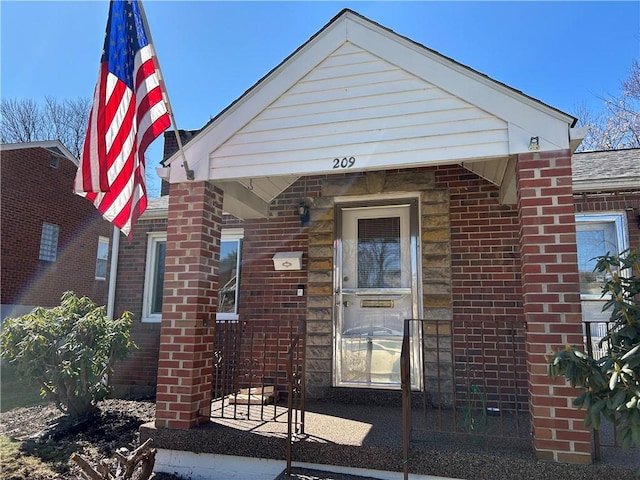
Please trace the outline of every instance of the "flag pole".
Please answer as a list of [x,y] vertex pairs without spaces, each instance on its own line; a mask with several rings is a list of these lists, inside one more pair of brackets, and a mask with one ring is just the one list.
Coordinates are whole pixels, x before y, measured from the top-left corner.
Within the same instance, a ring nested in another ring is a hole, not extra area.
[[194,171],[189,168],[179,132],[164,80],[161,69],[159,59],[155,50],[154,44],[148,24],[145,11],[141,1],[138,1],[141,17],[143,21],[150,45],[153,50],[154,57],[157,64],[157,72],[162,93],[173,127],[179,151],[181,155],[184,168],[187,180],[194,180],[195,178]]

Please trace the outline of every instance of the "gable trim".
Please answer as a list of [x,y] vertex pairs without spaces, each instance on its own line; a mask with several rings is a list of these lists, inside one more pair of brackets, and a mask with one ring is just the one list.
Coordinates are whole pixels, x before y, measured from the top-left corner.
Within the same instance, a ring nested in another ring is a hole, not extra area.
[[46,141],[41,141],[18,143],[6,143],[0,144],[0,151],[7,151],[23,149],[43,148],[49,151],[53,154],[68,159],[77,167],[79,163],[77,159],[73,155],[59,140],[44,140]]

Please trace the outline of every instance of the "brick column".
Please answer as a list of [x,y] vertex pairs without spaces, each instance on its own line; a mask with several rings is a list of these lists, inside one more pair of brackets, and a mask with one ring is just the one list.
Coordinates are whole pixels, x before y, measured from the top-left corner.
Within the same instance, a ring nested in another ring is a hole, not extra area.
[[527,324],[526,345],[531,421],[535,452],[539,459],[573,463],[592,463],[591,433],[583,425],[584,412],[571,405],[578,392],[569,386],[563,378],[553,380],[548,376],[547,359],[549,354],[567,344],[582,345],[583,341],[572,186],[571,153],[566,151],[521,154],[518,159],[518,207],[520,218],[520,241],[522,260],[523,307]]
[[208,421],[210,417],[214,330],[218,284],[218,272],[223,194],[208,181],[170,185],[170,189],[160,350],[159,357],[156,408],[156,427],[188,429]]

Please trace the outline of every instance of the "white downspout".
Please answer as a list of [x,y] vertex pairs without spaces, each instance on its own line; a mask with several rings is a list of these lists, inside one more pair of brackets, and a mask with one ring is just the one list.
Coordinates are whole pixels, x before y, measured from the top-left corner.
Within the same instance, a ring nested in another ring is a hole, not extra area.
[[107,318],[113,321],[114,315],[115,295],[118,259],[119,253],[119,249],[120,231],[114,226],[113,228],[110,271],[109,276],[109,281],[107,305]]

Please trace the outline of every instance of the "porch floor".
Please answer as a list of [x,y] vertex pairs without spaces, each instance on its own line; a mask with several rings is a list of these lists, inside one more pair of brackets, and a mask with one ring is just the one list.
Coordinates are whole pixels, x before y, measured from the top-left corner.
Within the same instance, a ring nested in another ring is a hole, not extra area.
[[[527,439],[499,438],[483,438],[432,433],[426,435],[414,432],[409,458],[409,472],[418,474],[467,479],[489,479],[493,480],[567,478],[572,479],[597,480],[618,475],[631,475],[640,468],[640,456],[637,449],[625,452],[618,449],[602,447],[602,462],[591,465],[569,465],[537,461]],[[400,406],[349,404],[325,401],[307,403],[305,422],[305,434],[299,436],[293,446],[293,461],[317,464],[398,472],[402,472],[402,410]],[[153,437],[155,447],[163,449],[282,460],[286,460],[287,412],[285,406],[229,405],[217,401],[212,404],[213,415],[210,422],[190,430],[157,429],[152,422],[141,426],[141,441]],[[414,409],[413,416],[414,424],[421,422],[422,410]],[[218,418],[222,414],[230,418]]]

